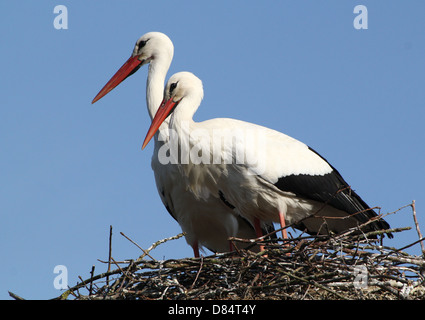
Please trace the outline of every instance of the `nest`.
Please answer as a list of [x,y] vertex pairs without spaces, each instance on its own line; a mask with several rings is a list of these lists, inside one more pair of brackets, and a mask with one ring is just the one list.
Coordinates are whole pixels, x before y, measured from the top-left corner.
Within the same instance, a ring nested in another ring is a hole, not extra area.
[[250,242],[254,245],[263,244],[266,250],[258,253],[243,250],[197,258],[158,260],[151,257],[150,251],[160,244],[181,237],[180,235],[159,241],[146,250],[138,259],[117,262],[111,256],[108,262],[108,271],[95,276],[93,267],[90,277],[65,291],[58,299],[111,299],[170,300],[240,300],[244,299],[257,300],[307,300],[330,299],[381,300],[408,299],[417,300],[425,298],[425,256],[410,255],[404,250],[420,243],[424,250],[418,225],[419,240],[401,248],[393,248],[368,239],[376,234],[395,233],[411,229],[407,227],[354,236],[352,229],[340,235],[324,236],[312,236],[304,234],[284,240],[270,241],[257,241],[231,238],[235,242]]

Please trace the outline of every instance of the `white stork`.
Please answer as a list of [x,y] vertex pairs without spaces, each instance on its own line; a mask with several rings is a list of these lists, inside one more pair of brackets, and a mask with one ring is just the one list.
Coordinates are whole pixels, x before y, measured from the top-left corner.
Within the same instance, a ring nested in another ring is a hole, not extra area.
[[[167,210],[178,223],[186,234],[186,241],[193,249],[195,257],[199,257],[199,249],[205,246],[213,252],[226,252],[233,247],[228,240],[229,237],[254,238],[256,234],[249,222],[236,214],[233,207],[222,197],[209,197],[197,198],[191,193],[186,191],[186,186],[176,165],[172,164],[161,164],[158,158],[158,150],[169,140],[168,127],[168,121],[164,121],[163,125],[159,127],[158,132],[155,136],[155,144],[151,164],[153,170],[158,191],[162,201]],[[112,90],[125,79],[134,73],[145,64],[149,64],[146,91],[146,98],[149,115],[153,118],[162,100],[165,78],[173,57],[174,47],[171,41],[165,34],[157,32],[150,32],[138,39],[131,56],[100,91],[93,100],[92,103],[96,102]]]
[[[236,207],[239,213],[250,221],[280,222],[281,226],[292,225],[311,234],[320,234],[339,233],[359,226],[373,218],[374,222],[364,225],[360,232],[388,229],[389,225],[374,212],[348,185],[337,170],[315,151],[303,143],[277,131],[261,126],[233,119],[213,119],[201,122],[194,122],[192,118],[203,98],[203,89],[201,80],[189,72],[180,72],[170,78],[164,90],[164,97],[143,143],[144,148],[163,121],[168,121],[170,132],[175,132],[176,139],[170,139],[169,143],[177,145],[180,153],[179,168],[190,190],[197,198],[224,197],[229,204]],[[223,137],[228,141],[223,144]]]

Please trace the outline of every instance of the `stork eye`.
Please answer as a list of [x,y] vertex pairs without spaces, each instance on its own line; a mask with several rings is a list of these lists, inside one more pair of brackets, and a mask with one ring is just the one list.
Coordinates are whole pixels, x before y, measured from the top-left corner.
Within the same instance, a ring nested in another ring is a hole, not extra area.
[[177,83],[179,82],[174,82],[176,83],[172,83],[170,86],[169,90],[170,96],[174,90],[177,86]]
[[146,44],[149,39],[148,39],[144,41],[140,41],[138,45],[138,49],[141,50]]

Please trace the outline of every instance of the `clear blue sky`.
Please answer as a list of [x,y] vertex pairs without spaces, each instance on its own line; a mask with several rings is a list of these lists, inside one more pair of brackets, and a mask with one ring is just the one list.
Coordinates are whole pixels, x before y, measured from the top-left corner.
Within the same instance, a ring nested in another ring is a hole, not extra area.
[[[0,299],[8,299],[8,290],[30,299],[52,298],[62,293],[53,287],[55,265],[65,265],[68,269],[70,286],[87,277],[93,264],[100,273],[107,268],[96,259],[107,259],[109,226],[114,228],[112,256],[117,260],[138,257],[141,251],[119,234],[120,230],[147,249],[154,241],[180,233],[180,228],[163,207],[156,190],[151,167],[152,143],[142,152],[141,145],[150,123],[145,104],[146,66],[93,106],[90,102],[104,84],[131,54],[135,41],[147,31],[165,32],[175,44],[174,59],[168,77],[178,71],[191,71],[204,81],[205,98],[195,118],[199,121],[217,117],[231,117],[267,126],[297,138],[315,149],[340,171],[349,184],[372,206],[381,206],[384,213],[393,211],[415,199],[422,230],[425,234],[424,160],[425,156],[425,1],[149,1],[4,1],[0,2],[0,68],[1,72],[0,119]],[[158,259],[192,256],[192,249],[181,239],[160,246],[151,254]],[[359,4],[367,5],[368,13],[368,30],[357,30],[353,27],[354,7]],[[53,26],[55,5],[65,5],[68,10],[68,30],[58,30]],[[413,226],[411,210],[405,209],[400,213],[386,218],[392,227]],[[413,229],[384,244],[400,247],[418,239]],[[411,252],[419,255],[418,245]]]

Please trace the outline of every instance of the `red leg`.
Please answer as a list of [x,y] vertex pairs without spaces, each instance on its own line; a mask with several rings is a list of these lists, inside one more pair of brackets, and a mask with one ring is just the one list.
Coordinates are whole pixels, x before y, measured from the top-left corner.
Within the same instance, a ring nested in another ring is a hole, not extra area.
[[234,247],[232,241],[229,240],[229,252],[233,252],[234,251]]
[[[282,236],[283,240],[288,239],[287,232],[285,227],[286,226],[284,213],[283,212],[279,212],[279,216],[280,224],[281,228],[285,228],[285,229],[282,229]],[[290,254],[288,253],[285,254],[288,256],[290,256]],[[287,244],[283,245],[285,246],[289,245]]]
[[[254,218],[254,227],[256,234],[257,238],[262,237],[263,235],[261,227],[260,220],[258,218]],[[262,245],[260,245],[260,251],[264,251],[264,246]]]
[[283,212],[279,212],[279,216],[280,224],[281,228],[285,228],[285,229],[282,229],[282,235],[283,239],[288,239],[287,232],[285,227],[286,226],[284,213]]
[[200,257],[199,250],[198,241],[195,241],[192,246],[194,254],[195,259],[196,258],[199,258]]

